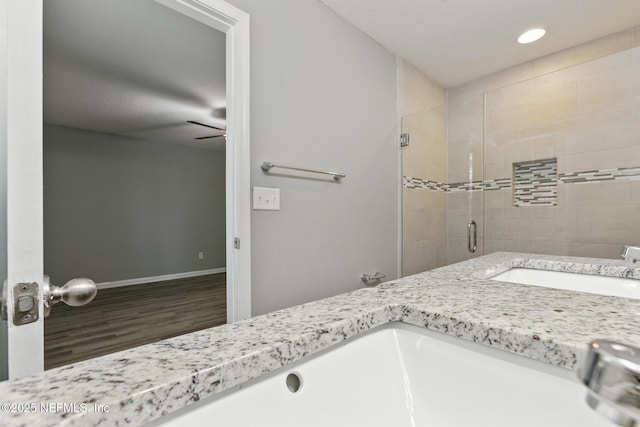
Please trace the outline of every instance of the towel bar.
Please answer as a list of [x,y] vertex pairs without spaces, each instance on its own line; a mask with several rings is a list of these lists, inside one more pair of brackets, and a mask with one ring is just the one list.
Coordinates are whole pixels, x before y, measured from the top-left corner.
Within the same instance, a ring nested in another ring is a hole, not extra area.
[[279,168],[306,172],[330,175],[332,176],[334,180],[338,181],[347,176],[343,173],[335,172],[318,170],[302,168],[286,166],[282,165],[277,165],[271,162],[264,161],[260,163],[261,170],[268,171],[273,168]]

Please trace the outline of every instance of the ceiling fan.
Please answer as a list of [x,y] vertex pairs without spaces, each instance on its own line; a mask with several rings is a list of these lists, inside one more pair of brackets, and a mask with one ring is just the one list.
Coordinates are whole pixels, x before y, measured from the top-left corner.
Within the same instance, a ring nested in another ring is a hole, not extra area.
[[188,120],[187,123],[189,123],[206,127],[214,129],[221,132],[220,134],[216,135],[206,136],[193,138],[197,140],[214,138],[223,137],[227,138],[226,137],[226,129],[221,128],[205,124],[195,121]]

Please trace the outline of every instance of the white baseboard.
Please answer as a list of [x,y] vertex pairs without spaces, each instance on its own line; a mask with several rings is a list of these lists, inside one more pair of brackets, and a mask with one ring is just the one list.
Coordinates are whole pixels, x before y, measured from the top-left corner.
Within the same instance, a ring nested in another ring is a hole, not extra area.
[[205,275],[223,273],[227,271],[225,267],[212,269],[172,274],[150,277],[129,279],[117,281],[97,283],[96,285],[98,289],[106,289],[127,286],[149,283],[172,280],[200,276]]

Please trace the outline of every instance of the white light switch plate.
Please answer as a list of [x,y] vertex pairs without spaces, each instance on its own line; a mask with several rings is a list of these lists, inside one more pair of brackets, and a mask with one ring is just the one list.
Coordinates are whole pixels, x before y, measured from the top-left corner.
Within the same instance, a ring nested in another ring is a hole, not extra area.
[[280,188],[275,188],[253,187],[253,210],[280,210]]

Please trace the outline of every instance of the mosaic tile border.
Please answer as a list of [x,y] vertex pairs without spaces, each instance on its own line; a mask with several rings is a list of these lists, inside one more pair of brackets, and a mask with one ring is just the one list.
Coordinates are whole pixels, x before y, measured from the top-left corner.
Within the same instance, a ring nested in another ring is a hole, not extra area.
[[429,190],[439,192],[449,192],[449,184],[418,178],[406,176],[403,176],[403,187],[408,189]]
[[[504,178],[480,181],[451,183],[445,183],[408,176],[403,176],[403,187],[409,189],[443,192],[476,191],[484,191],[510,189],[512,188],[512,178]],[[582,184],[616,180],[640,180],[640,167],[632,167],[609,169],[565,173],[558,174],[557,181],[558,184]]]
[[489,190],[511,189],[511,178],[496,179],[492,180],[467,182],[453,183],[452,184],[444,183],[412,177],[403,176],[403,187],[410,189],[427,190],[442,192],[455,192],[466,191]]
[[557,158],[550,158],[541,160],[513,163],[513,203],[514,207],[538,206],[557,206],[557,187],[558,183],[557,162]]
[[500,179],[496,179],[481,181],[465,182],[449,184],[449,191],[452,192],[466,191],[485,190],[483,191],[492,190],[509,189],[512,185],[511,178],[504,178]]
[[640,180],[640,167],[629,167],[625,168],[608,169],[598,170],[567,173],[558,174],[558,182],[565,184],[575,184],[597,182],[615,180]]

